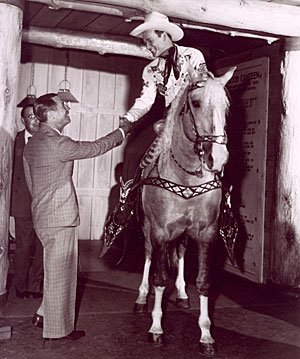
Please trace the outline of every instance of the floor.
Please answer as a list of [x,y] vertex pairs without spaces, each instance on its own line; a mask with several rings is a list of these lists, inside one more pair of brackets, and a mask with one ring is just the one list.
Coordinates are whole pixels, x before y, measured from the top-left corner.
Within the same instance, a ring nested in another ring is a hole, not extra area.
[[[187,310],[176,309],[172,280],[169,287],[163,324],[167,343],[159,347],[148,342],[147,333],[151,323],[151,310],[153,302],[153,294],[149,299],[149,314],[133,314],[133,307],[141,277],[142,259],[126,257],[122,264],[116,265],[121,253],[116,247],[100,260],[98,255],[100,246],[98,241],[80,241],[80,270],[78,290],[78,313],[77,328],[86,330],[86,336],[77,342],[56,341],[43,347],[41,330],[32,326],[31,319],[39,305],[40,299],[20,299],[15,297],[12,271],[8,278],[8,292],[7,305],[0,310],[0,327],[10,326],[12,330],[12,338],[7,340],[0,340],[0,359],[93,359],[118,359],[202,358],[198,351],[199,331],[198,325],[199,305],[193,278],[187,283],[187,291],[190,297],[191,308]],[[300,359],[300,302],[298,294],[282,293],[270,288],[253,284],[223,272],[219,272],[215,276],[214,283],[212,316],[213,324],[213,334],[218,346],[217,358],[234,359]]]

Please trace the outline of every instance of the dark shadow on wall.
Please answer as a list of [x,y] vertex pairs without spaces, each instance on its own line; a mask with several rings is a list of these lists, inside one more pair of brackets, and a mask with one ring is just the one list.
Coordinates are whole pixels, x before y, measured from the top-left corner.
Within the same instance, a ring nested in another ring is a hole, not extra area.
[[[247,168],[243,142],[243,134],[247,125],[246,122],[246,115],[242,97],[249,84],[248,81],[244,81],[241,85],[232,90],[229,91],[230,103],[230,107],[227,122],[227,128],[228,142],[227,146],[229,153],[229,159],[224,171],[223,184],[226,188],[233,187],[231,199],[232,208],[238,223],[239,229],[238,236],[235,243],[234,254],[236,265],[243,273],[244,269],[244,256],[247,240],[247,232],[239,212],[241,204],[242,191],[241,184],[247,172]],[[225,261],[226,257],[222,259]]]
[[144,155],[148,148],[156,137],[156,134],[153,129],[153,126],[155,122],[161,119],[164,109],[164,99],[162,96],[158,95],[154,104],[148,114],[147,114],[142,118],[138,121],[134,123],[133,131],[129,139],[124,152],[124,159],[123,180],[126,181],[134,177],[137,168],[143,155]]
[[[138,121],[134,123],[132,132],[128,139],[124,152],[124,160],[115,167],[115,173],[116,185],[112,187],[109,198],[109,204],[108,217],[118,203],[120,194],[120,184],[121,176],[124,183],[133,178],[139,165],[141,159],[155,138],[156,134],[153,129],[153,124],[161,118],[164,108],[164,100],[162,96],[158,96],[150,112]],[[119,249],[119,258],[114,262],[117,263],[122,258],[121,262],[118,266],[119,269],[130,271],[141,271],[144,261],[144,239],[140,223],[135,214],[125,229],[116,239],[113,245],[115,249]],[[111,256],[108,252],[107,256]]]
[[[229,92],[230,102],[230,108],[227,119],[227,126],[226,130],[228,137],[228,142],[227,146],[229,153],[229,160],[225,167],[224,174],[222,181],[225,188],[233,187],[231,198],[231,203],[233,211],[239,227],[238,235],[235,242],[234,251],[235,266],[242,272],[244,271],[244,256],[247,240],[247,232],[239,212],[241,204],[241,184],[247,170],[243,145],[243,133],[246,127],[246,117],[242,97],[248,85],[247,80],[233,91]],[[190,239],[186,254],[185,271],[187,281],[191,283],[195,283],[198,272],[198,257],[196,244]],[[227,254],[225,246],[220,236],[216,243],[212,259],[213,273],[223,269],[227,258]]]

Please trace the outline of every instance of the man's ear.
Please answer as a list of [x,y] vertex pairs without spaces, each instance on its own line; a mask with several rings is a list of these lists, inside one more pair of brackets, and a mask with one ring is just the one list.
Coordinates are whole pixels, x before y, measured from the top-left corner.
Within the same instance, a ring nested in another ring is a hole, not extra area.
[[23,125],[25,126],[25,121],[23,117],[20,118],[20,119]]
[[55,111],[53,110],[48,110],[46,115],[47,117],[47,121],[51,121],[51,120],[55,119]]

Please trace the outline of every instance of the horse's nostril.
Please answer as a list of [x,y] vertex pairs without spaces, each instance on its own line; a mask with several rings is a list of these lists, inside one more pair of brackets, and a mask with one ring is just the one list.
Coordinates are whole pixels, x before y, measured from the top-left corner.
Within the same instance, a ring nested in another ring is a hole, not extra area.
[[213,167],[214,160],[212,155],[210,154],[209,153],[208,159],[208,163],[207,164],[210,169]]

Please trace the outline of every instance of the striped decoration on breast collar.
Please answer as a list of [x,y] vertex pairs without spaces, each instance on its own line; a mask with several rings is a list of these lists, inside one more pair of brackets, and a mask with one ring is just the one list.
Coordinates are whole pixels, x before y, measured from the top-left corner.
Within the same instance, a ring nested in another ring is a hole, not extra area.
[[185,199],[189,199],[198,196],[215,189],[222,188],[222,182],[217,178],[211,181],[195,186],[183,186],[159,177],[148,177],[142,180],[142,185],[150,185],[159,187],[169,191]]

